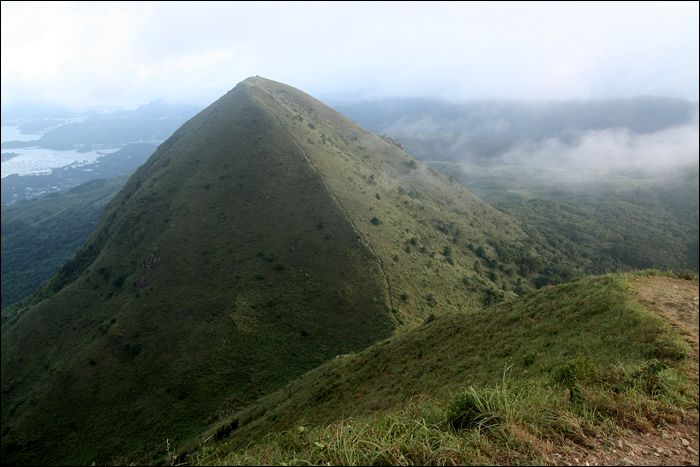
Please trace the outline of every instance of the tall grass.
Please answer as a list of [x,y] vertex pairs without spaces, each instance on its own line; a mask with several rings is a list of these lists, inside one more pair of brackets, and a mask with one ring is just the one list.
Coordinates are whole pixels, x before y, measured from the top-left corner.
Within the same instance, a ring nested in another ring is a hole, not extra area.
[[[194,459],[197,465],[217,464],[222,465],[481,465],[553,462],[548,456],[555,449],[553,443],[567,439],[584,445],[594,435],[619,436],[627,427],[648,431],[654,422],[678,422],[687,407],[697,406],[697,388],[692,388],[683,372],[652,360],[641,366],[617,364],[601,368],[582,357],[563,365],[553,378],[510,382],[490,387],[470,386],[454,395],[451,401],[442,401],[426,396],[412,397],[401,409],[378,413],[369,416],[344,418],[329,424],[312,427],[303,422],[294,428],[280,433],[270,433],[258,443],[221,457],[205,449]],[[569,397],[574,383],[579,390],[576,398]]]
[[[485,310],[438,316],[429,322],[411,326],[365,351],[331,361],[235,415],[241,426],[216,451],[224,463],[273,463],[297,461],[341,463],[488,463],[545,462],[555,443],[570,442],[586,444],[593,435],[619,436],[629,429],[648,431],[660,423],[672,424],[687,417],[688,409],[698,407],[697,381],[692,378],[691,348],[665,320],[643,307],[630,291],[630,281],[643,273],[633,273],[585,278],[570,284],[547,288]],[[434,455],[436,445],[456,450],[452,457]],[[303,433],[310,444],[297,443]],[[376,459],[361,456],[374,451]]]

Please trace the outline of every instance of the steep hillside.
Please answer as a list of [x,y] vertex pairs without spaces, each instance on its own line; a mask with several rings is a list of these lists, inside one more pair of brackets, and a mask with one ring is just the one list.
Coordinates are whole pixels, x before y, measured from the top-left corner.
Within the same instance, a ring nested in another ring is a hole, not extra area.
[[[596,465],[658,465],[697,461],[698,385],[698,282],[650,272],[592,277],[539,291],[483,310],[445,315],[397,334],[357,354],[341,355],[235,414],[202,436],[200,444],[166,453],[200,465],[348,464],[353,465],[480,465],[545,464]],[[656,459],[648,449],[651,443],[664,455]]]
[[132,177],[106,208],[98,226],[82,248],[32,297],[2,311],[2,462],[30,464],[103,462],[120,455],[146,459],[156,455],[164,439],[185,441],[212,423],[221,403],[230,411],[271,391],[338,354],[356,352],[389,335],[400,324],[493,301],[528,289],[538,268],[567,268],[554,250],[529,239],[515,223],[444,176],[423,167],[392,141],[369,133],[326,106],[294,88],[257,77],[245,81],[179,128]]

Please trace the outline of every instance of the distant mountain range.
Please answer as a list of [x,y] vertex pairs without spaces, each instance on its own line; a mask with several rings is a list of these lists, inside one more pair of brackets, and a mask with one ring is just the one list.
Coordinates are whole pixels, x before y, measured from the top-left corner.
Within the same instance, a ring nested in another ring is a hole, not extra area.
[[[161,100],[157,100],[131,111],[119,111],[108,113],[91,112],[82,117],[85,121],[63,123],[76,115],[62,113],[40,119],[34,118],[30,121],[20,125],[20,130],[29,132],[46,131],[38,140],[26,142],[17,141],[3,142],[2,149],[8,149],[38,146],[39,147],[60,150],[108,146],[112,147],[137,142],[161,142],[171,135],[185,121],[196,113],[200,108],[187,105],[170,105]],[[13,116],[18,112],[10,109],[9,115]],[[3,123],[11,121],[3,114]]]
[[459,104],[424,98],[406,99],[386,99],[351,105],[336,105],[334,108],[367,129],[378,134],[387,133],[395,136],[442,132],[464,135],[470,137],[494,138],[538,142],[546,138],[559,138],[567,142],[573,142],[583,131],[592,130],[626,128],[635,133],[647,133],[687,123],[698,114],[698,104],[677,98],[651,97],[639,97],[631,99],[615,99],[584,101],[558,101],[533,103],[512,101],[476,101]]

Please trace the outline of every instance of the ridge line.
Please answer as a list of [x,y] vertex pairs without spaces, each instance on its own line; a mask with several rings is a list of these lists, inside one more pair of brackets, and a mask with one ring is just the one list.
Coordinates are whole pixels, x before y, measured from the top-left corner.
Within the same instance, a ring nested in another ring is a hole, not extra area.
[[369,242],[357,227],[349,215],[347,210],[338,199],[334,192],[329,185],[325,177],[311,161],[305,151],[297,141],[287,130],[277,115],[273,112],[271,112],[275,117],[283,131],[289,136],[297,147],[298,147],[309,164],[320,177],[324,185],[331,195],[333,199],[338,205],[346,218],[351,225],[354,231],[363,242],[380,264],[380,270],[387,286],[387,292],[392,314],[395,308],[393,302],[391,294],[392,287],[389,278],[384,269],[384,263]]

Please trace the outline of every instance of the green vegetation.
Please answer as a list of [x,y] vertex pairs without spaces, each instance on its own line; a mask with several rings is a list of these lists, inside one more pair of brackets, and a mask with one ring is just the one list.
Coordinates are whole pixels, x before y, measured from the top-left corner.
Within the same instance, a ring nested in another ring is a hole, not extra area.
[[628,427],[646,427],[650,419],[676,421],[686,407],[697,406],[697,385],[685,377],[688,347],[665,322],[640,306],[628,289],[632,274],[583,278],[587,265],[575,254],[567,254],[545,227],[552,219],[537,220],[538,204],[526,223],[490,206],[452,179],[418,163],[390,138],[379,138],[297,89],[257,77],[248,79],[176,130],[106,205],[102,217],[85,243],[36,293],[2,310],[2,462],[17,464],[58,464],[175,462],[174,455],[188,455],[196,462],[304,463],[446,463],[541,462],[539,438],[577,439],[589,433],[615,434]]
[[96,226],[105,206],[128,180],[128,174],[110,181],[100,180],[92,181],[74,188],[64,195],[56,195],[40,199],[2,206],[2,309],[33,293],[59,269],[85,241]]
[[338,357],[229,417],[221,426],[236,425],[216,441],[212,430],[201,437],[207,442],[182,449],[178,454],[199,464],[289,465],[329,463],[415,465],[545,463],[552,443],[583,442],[591,435],[619,436],[628,429],[649,431],[658,423],[678,423],[687,409],[698,407],[697,380],[688,377],[690,347],[664,320],[642,307],[629,289],[632,281],[658,272],[597,276],[534,292],[515,301],[506,302],[484,310],[439,316],[424,325],[414,326],[362,352]]
[[[528,245],[527,235],[507,217],[437,172],[408,164],[412,159],[398,147],[364,130],[336,112],[296,89],[259,78],[248,79],[181,127],[132,176],[120,192],[106,205],[102,218],[84,245],[32,296],[2,310],[2,391],[3,460],[20,463],[73,463],[106,462],[116,456],[134,456],[145,460],[156,455],[163,438],[183,444],[218,419],[215,414],[245,405],[337,355],[359,351],[391,334],[397,326],[515,295],[514,288],[532,288],[534,276],[505,275],[506,265],[492,254],[478,259],[468,245],[488,245],[496,239],[547,265],[557,253],[543,246],[538,253]],[[471,269],[477,258],[491,274],[486,279]],[[450,247],[450,257],[436,254]]]
[[429,162],[428,165],[457,180],[465,187],[521,223],[522,227],[532,238],[536,238],[563,254],[574,268],[585,274],[598,274],[622,269],[651,268],[698,271],[698,214],[699,210],[697,164],[659,174],[633,173],[609,174],[599,179],[586,181],[567,171],[537,170],[520,167],[482,167],[444,162]]

